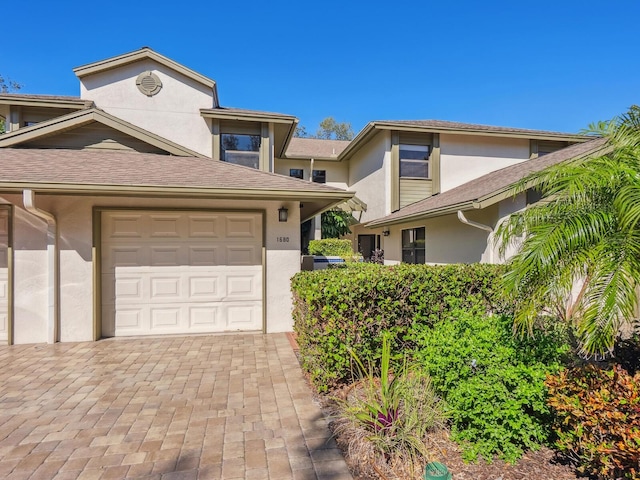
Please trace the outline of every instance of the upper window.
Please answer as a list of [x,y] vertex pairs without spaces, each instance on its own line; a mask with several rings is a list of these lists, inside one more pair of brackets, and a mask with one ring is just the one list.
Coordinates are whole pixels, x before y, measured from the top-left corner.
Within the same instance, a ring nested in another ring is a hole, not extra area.
[[424,264],[426,260],[425,253],[425,227],[421,227],[417,228],[402,230],[402,261],[406,263],[419,264]]
[[400,176],[407,178],[419,178],[426,179],[430,178],[429,157],[429,146],[423,145],[410,145],[402,144],[399,146],[400,154]]
[[290,169],[290,171],[289,176],[294,178],[303,179],[304,177],[304,170],[302,169]]
[[245,166],[257,169],[259,168],[259,159],[260,135],[234,134],[221,134],[221,160],[231,163]]
[[313,170],[312,173],[312,181],[316,183],[326,183],[326,170]]

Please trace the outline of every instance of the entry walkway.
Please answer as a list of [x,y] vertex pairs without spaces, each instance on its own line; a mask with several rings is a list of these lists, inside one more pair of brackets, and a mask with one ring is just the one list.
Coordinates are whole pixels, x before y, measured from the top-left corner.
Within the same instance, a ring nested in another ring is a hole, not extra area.
[[89,343],[0,347],[0,478],[11,480],[116,479],[130,478],[168,480],[185,479],[271,479],[348,480],[351,476],[303,377],[298,363],[285,334],[243,334],[235,335],[118,339]]

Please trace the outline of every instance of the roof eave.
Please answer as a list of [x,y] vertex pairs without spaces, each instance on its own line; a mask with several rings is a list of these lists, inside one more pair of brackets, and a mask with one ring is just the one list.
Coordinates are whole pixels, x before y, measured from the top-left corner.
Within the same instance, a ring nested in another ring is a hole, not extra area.
[[194,187],[150,185],[127,185],[72,183],[38,182],[28,182],[0,181],[0,192],[18,192],[28,188],[40,193],[54,194],[89,195],[130,195],[186,197],[232,198],[271,199],[321,200],[325,199],[337,204],[349,199],[355,194],[346,191],[326,192],[318,191],[312,192],[304,190],[259,189],[241,188],[234,189],[226,188]]
[[473,199],[471,200],[431,210],[427,212],[421,212],[388,220],[375,220],[364,225],[368,228],[375,228],[400,224],[416,221],[423,219],[437,217],[454,213],[459,210],[467,210],[475,208]]
[[377,121],[372,123],[374,127],[383,130],[400,130],[413,132],[436,133],[445,133],[461,135],[491,136],[496,137],[524,138],[538,140],[552,140],[565,141],[584,142],[594,138],[585,135],[561,133],[555,132],[527,132],[495,130],[487,129],[466,128],[439,126],[440,127],[430,126],[410,125],[391,122],[381,122]]
[[83,109],[90,108],[94,105],[93,101],[77,99],[77,101],[68,99],[51,99],[25,98],[0,95],[0,104],[7,105],[25,106],[40,107],[76,109]]
[[287,124],[297,124],[298,120],[295,116],[274,114],[268,113],[250,112],[240,112],[232,110],[216,109],[200,109],[201,116],[205,118],[210,118],[230,120],[255,121],[262,122],[269,122]]

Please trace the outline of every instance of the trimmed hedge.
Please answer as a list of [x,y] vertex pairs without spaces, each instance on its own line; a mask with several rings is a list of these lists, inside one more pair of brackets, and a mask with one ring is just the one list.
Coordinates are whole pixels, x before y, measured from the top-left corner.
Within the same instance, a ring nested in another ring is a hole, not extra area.
[[320,240],[310,240],[308,248],[310,255],[337,256],[344,257],[351,257],[354,255],[351,240],[345,239],[322,239]]
[[304,369],[309,373],[311,380],[319,391],[325,391],[354,377],[351,366],[349,348],[353,349],[363,360],[379,359],[383,332],[390,332],[393,353],[396,358],[415,347],[415,326],[432,325],[455,308],[479,308],[484,312],[503,312],[507,306],[502,298],[498,282],[505,266],[481,264],[462,264],[439,266],[399,264],[391,267],[372,264],[350,264],[348,268],[299,273],[291,279],[294,302],[294,329],[297,334]]

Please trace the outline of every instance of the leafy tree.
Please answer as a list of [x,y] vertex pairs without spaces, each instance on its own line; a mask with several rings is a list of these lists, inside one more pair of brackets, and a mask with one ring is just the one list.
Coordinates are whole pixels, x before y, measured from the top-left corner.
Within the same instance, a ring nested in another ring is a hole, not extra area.
[[309,135],[305,126],[298,126],[294,134],[295,137],[304,138],[329,139],[340,140],[352,140],[355,136],[350,123],[346,122],[338,122],[332,117],[327,117],[321,121],[318,129],[314,135]]
[[[538,315],[553,308],[560,317],[574,323],[582,353],[587,356],[602,355],[612,352],[616,338],[624,326],[631,324],[638,301],[637,292],[640,268],[640,108],[633,105],[626,114],[591,126],[587,133],[604,136],[607,140],[602,149],[591,157],[562,163],[527,177],[516,186],[515,193],[522,192],[533,185],[542,192],[542,201],[510,216],[498,229],[497,238],[503,252],[509,245],[520,244],[518,253],[510,259],[508,272],[504,278],[504,288],[518,299],[514,327],[522,333],[531,331]],[[572,297],[572,290],[579,292]]]
[[323,239],[328,238],[338,238],[351,233],[350,226],[356,223],[355,218],[348,212],[338,209],[332,209],[321,214],[321,235]]
[[[5,93],[16,91],[20,89],[21,85],[14,81],[10,79],[3,77],[0,73],[0,94]],[[0,116],[0,133],[4,133],[5,129],[5,119]]]

